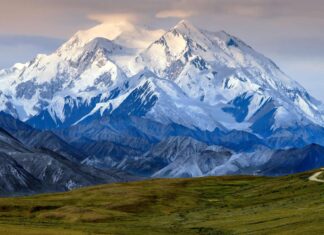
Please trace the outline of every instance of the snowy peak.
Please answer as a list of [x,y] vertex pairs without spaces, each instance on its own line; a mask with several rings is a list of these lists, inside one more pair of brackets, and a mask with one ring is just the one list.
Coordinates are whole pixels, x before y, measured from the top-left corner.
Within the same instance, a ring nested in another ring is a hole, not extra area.
[[58,49],[59,53],[65,52],[72,53],[73,51],[77,51],[96,38],[101,38],[109,40],[125,48],[131,48],[135,51],[143,50],[149,46],[152,42],[160,37],[164,34],[164,30],[159,29],[155,30],[149,29],[143,27],[135,26],[128,22],[124,22],[119,24],[113,24],[107,23],[101,24],[87,30],[79,31],[74,35],[63,45]]
[[113,40],[119,35],[122,33],[122,28],[127,29],[132,26],[128,24],[123,25],[101,24],[86,30],[79,31],[74,35],[65,43],[58,49],[58,52],[61,52],[70,53],[74,51],[82,48],[88,43],[94,39],[97,38],[104,38],[108,40]]
[[63,128],[88,120],[94,120],[108,115],[138,116],[162,123],[177,124],[191,128],[212,131],[216,128],[224,130],[235,129],[250,131],[261,135],[297,125],[324,125],[321,105],[307,93],[304,88],[284,74],[271,60],[259,53],[239,39],[223,31],[211,32],[197,28],[185,19],[169,30],[150,30],[127,24],[116,26],[104,24],[77,33],[54,53],[49,55],[39,55],[32,61],[0,72],[1,87],[0,92],[0,109],[10,113],[24,121],[28,120],[33,126],[44,129]]
[[103,49],[107,51],[107,54],[111,54],[120,53],[121,50],[123,50],[123,47],[117,44],[112,41],[105,38],[96,37],[84,46],[84,51],[93,52],[91,51],[96,51],[99,49]]
[[135,58],[133,65],[130,67],[134,68],[133,74],[135,74],[145,67],[155,72],[158,76],[162,77],[166,76],[167,70],[171,70],[176,72],[175,69],[179,70],[184,64],[188,62],[190,58],[196,50],[206,52],[208,48],[205,41],[208,41],[200,31],[186,21],[182,21],[172,28],[163,35]]
[[196,30],[196,27],[187,20],[185,19],[183,19],[179,21],[174,27],[174,28],[178,29],[185,28],[189,30],[192,29]]
[[181,20],[181,21],[169,31],[174,32],[176,32],[175,31],[182,34],[182,35],[191,36],[195,34],[199,34],[200,32],[201,31],[188,21],[186,20]]
[[281,111],[276,111],[275,118],[286,125],[285,118],[288,110],[295,110],[295,113],[303,113],[313,122],[323,122],[322,118],[309,98],[310,97],[303,87],[285,75],[274,62],[254,50],[239,39],[223,31],[214,33],[199,29],[195,27],[187,21],[180,21],[177,25],[169,30],[158,40],[153,43],[136,58],[133,67],[139,69],[133,71],[137,72],[142,69],[147,68],[152,71],[160,77],[169,79],[175,82],[189,97],[214,105],[221,105],[221,103],[233,103],[236,99],[244,94],[252,94],[247,101],[246,114],[245,122],[251,117],[264,105],[266,100],[273,98],[276,106],[281,106]]
[[123,82],[126,77],[123,72],[114,61],[114,56],[122,54],[126,51],[123,47],[106,38],[95,38],[83,45],[77,36],[65,43],[60,49],[50,55],[39,55],[32,61],[28,65],[15,67],[6,73],[0,76],[6,83],[0,94],[2,103],[0,102],[1,109],[25,121],[25,120],[41,114],[44,110],[44,108],[49,110],[50,116],[54,119],[59,118],[61,122],[66,119],[64,112],[66,105],[66,97],[72,97],[73,102],[67,102],[70,104],[84,102],[89,102],[92,98],[110,90],[114,86]]

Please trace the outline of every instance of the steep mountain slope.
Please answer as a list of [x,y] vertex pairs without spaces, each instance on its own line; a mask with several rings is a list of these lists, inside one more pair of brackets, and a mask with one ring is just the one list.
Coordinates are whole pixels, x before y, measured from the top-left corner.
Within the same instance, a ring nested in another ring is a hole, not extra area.
[[80,187],[106,183],[126,181],[134,179],[131,175],[115,170],[101,170],[72,161],[52,151],[45,149],[36,149],[28,147],[24,145],[4,130],[0,128],[0,195],[18,195],[45,192],[53,192],[69,190]]
[[46,150],[40,152],[26,153],[18,153],[13,156],[17,163],[24,167],[25,170],[41,181],[47,191],[65,191],[85,186],[89,186],[99,184],[119,182],[124,181],[128,181],[128,175],[121,172],[108,170],[104,171],[94,168],[73,162],[53,152]]
[[0,196],[20,195],[21,194],[40,192],[42,189],[42,185],[40,181],[28,172],[17,163],[14,159],[0,151],[0,178],[1,176],[0,185]]
[[89,144],[85,151],[92,154],[82,162],[83,164],[92,166],[103,169],[108,169],[113,167],[137,175],[148,177],[166,178],[179,177],[197,177],[211,175],[236,175],[240,174],[251,175],[284,175],[296,173],[322,167],[324,163],[323,147],[315,144],[308,145],[302,148],[296,148],[280,150],[274,150],[262,144],[255,145],[251,151],[238,151],[235,145],[231,148],[226,148],[221,145],[209,145],[190,137],[174,136],[163,140],[155,144],[147,151],[136,151],[135,149],[111,142],[100,141]]
[[[186,95],[193,99],[212,106],[217,106],[234,117],[237,123],[248,122],[252,124],[250,129],[266,136],[266,131],[274,130],[279,128],[293,126],[297,123],[302,123],[305,117],[311,122],[323,124],[322,114],[318,111],[317,102],[298,84],[289,78],[270,60],[258,53],[238,39],[224,32],[212,33],[199,30],[186,21],[182,21],[153,44],[135,59],[135,68],[147,67],[160,77],[168,78],[176,83]],[[258,130],[260,120],[266,121],[268,130]],[[263,116],[272,113],[267,119]],[[221,116],[217,119],[222,121]],[[227,123],[230,118],[226,117]]]
[[11,152],[18,151],[23,151],[27,152],[30,151],[28,147],[25,146],[12,136],[6,131],[0,127],[0,145],[1,149],[3,152],[6,151],[6,153],[10,154]]
[[21,121],[14,118],[10,115],[0,111],[0,127],[7,131],[9,133],[25,145],[31,148],[44,148],[56,152],[69,159],[74,161],[81,160],[86,157],[80,150],[67,143],[53,133],[49,131],[41,131],[33,128],[25,123],[21,122]]
[[[51,55],[40,55],[30,62],[0,72],[0,109],[13,115],[39,129],[69,129],[61,132],[68,136],[72,135],[89,138],[96,136],[107,136],[107,128],[97,129],[98,120],[128,120],[136,116],[147,123],[160,123],[164,126],[181,126],[197,133],[219,131],[243,130],[254,134],[273,147],[303,146],[312,142],[324,144],[324,129],[323,106],[309,94],[305,89],[282,72],[274,62],[257,52],[237,38],[222,31],[216,33],[198,29],[186,21],[182,21],[166,32],[145,30],[128,25],[125,31],[111,31],[103,25],[78,33]],[[108,124],[109,135],[114,132],[113,138],[126,138],[125,133],[135,133],[149,142],[162,140],[156,136],[165,131],[146,125],[134,129],[132,125],[127,126],[128,130],[111,129],[114,124]],[[70,134],[70,130],[93,129],[98,130],[90,136],[82,132]],[[155,132],[153,140],[149,132]]]
[[195,27],[186,21],[182,21],[167,31],[145,29],[127,25],[113,31],[106,25],[100,25],[89,30],[78,32],[51,55],[38,55],[33,61],[0,71],[0,194],[26,194],[38,192],[63,191],[83,186],[138,179],[125,172],[147,177],[190,177],[212,175],[247,174],[266,175],[280,175],[304,171],[323,166],[324,125],[323,105],[309,94],[303,87],[283,73],[274,62],[254,50],[239,39],[224,32],[210,32]]
[[[139,48],[134,48],[136,45],[141,47],[146,45],[145,40],[153,40],[163,32],[145,30],[129,26],[127,30],[116,37],[114,42],[102,36],[108,36],[111,32],[106,28],[102,26],[95,27],[87,31],[81,31],[76,34],[51,55],[39,55],[32,61],[24,65],[16,65],[10,69],[0,71],[0,79],[3,83],[3,88],[0,93],[1,101],[1,109],[22,120],[26,120],[32,118],[29,123],[40,128],[47,129],[71,125],[80,119],[92,110],[99,101],[109,98],[109,92],[112,97],[118,95],[118,90],[114,96],[113,92],[115,86],[122,87],[125,77],[124,73],[115,62],[116,57],[120,62],[134,55]],[[141,39],[143,44],[137,43],[129,47],[125,47],[115,42],[126,43],[130,36],[136,35],[137,40]],[[103,94],[108,94],[108,96],[103,96]]]
[[29,149],[22,145],[19,141],[15,139],[8,133],[4,130],[0,128],[0,174],[1,178],[0,183],[0,195],[20,194],[28,192],[30,193],[41,190],[42,188],[41,182],[17,163],[12,157],[15,153],[21,151],[29,153]]
[[277,151],[273,154],[271,158],[260,170],[261,173],[267,175],[280,175],[294,173],[298,172],[302,172],[306,170],[318,168],[324,165],[324,147],[314,144],[299,149],[281,150]]
[[86,153],[88,157],[82,161],[83,164],[105,169],[110,168],[114,168],[124,160],[132,157],[139,156],[144,152],[139,149],[133,148],[123,145],[108,141],[95,141],[88,139],[81,142],[73,143],[75,146],[79,146],[79,148]]
[[157,145],[148,153],[144,155],[144,163],[148,164],[150,161],[164,163],[159,165],[162,166],[154,172],[153,177],[166,177],[170,176],[175,177],[185,177],[202,176],[217,166],[223,164],[228,161],[232,154],[230,150],[217,146],[209,146],[203,143],[190,138],[178,137],[173,137],[162,142]]
[[[151,176],[158,171],[166,167],[173,162],[180,159],[184,161],[189,157],[195,156],[200,157],[200,153],[204,151],[208,146],[201,142],[195,140],[189,137],[172,137],[161,141],[153,146],[150,150],[146,152],[141,155],[137,155],[126,158],[119,162],[116,167],[133,173],[145,176]],[[98,162],[102,161],[99,156],[98,158],[97,156]],[[206,162],[206,164],[210,164],[210,162]],[[200,160],[204,161],[203,159]]]

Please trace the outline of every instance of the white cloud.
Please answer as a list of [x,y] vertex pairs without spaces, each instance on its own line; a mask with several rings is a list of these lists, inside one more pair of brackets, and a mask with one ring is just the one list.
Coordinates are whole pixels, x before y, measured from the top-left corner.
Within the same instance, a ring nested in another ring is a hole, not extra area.
[[113,14],[92,14],[88,15],[88,18],[91,20],[97,21],[99,23],[110,23],[117,24],[121,25],[127,23],[137,23],[139,20],[139,15],[127,13],[116,14],[112,13]]
[[134,27],[134,24],[137,24],[138,20],[139,19],[137,15],[131,14],[93,14],[88,16],[89,19],[97,22],[101,23],[96,26],[86,31],[88,33],[86,34],[100,35],[103,37],[113,40],[123,32],[128,31]]
[[181,19],[190,17],[191,16],[195,15],[195,12],[193,11],[176,10],[165,10],[157,13],[156,16],[158,18],[181,18]]

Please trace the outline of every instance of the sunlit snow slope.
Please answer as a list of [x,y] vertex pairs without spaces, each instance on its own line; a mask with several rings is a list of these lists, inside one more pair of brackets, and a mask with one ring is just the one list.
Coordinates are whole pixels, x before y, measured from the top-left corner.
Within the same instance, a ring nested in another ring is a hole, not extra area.
[[174,123],[188,128],[212,131],[217,128],[224,131],[234,129],[246,130],[265,138],[277,137],[275,141],[285,136],[293,135],[298,130],[302,130],[302,137],[312,143],[312,136],[320,135],[324,124],[324,117],[320,102],[314,99],[303,87],[283,73],[276,64],[237,38],[223,31],[214,33],[199,29],[185,21],[181,21],[174,27],[167,31],[145,29],[129,25],[122,32],[117,32],[112,36],[103,24],[87,31],[80,31],[51,55],[38,55],[34,60],[24,64],[18,64],[9,69],[0,71],[0,109],[40,129],[49,129],[66,128],[103,117],[120,117],[135,116],[163,123]]

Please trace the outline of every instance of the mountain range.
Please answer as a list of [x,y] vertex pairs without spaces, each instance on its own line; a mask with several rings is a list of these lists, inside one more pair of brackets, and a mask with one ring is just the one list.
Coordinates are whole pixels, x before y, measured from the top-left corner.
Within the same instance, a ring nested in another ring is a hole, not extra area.
[[[6,114],[1,113],[0,116],[0,122],[6,129],[10,130],[23,141],[19,140],[4,129],[0,128],[0,173],[1,177],[0,184],[0,196],[24,195],[28,194],[50,192],[64,191],[91,185],[134,180],[139,179],[121,171],[113,170],[102,170],[81,164],[73,153],[73,148],[53,134],[49,132],[40,132],[14,119]],[[16,132],[14,128],[15,122],[21,129]]]
[[[28,63],[15,65],[11,68],[0,71],[0,123],[6,140],[13,144],[4,143],[3,158],[11,156],[4,169],[17,169],[16,179],[26,179],[22,182],[38,182],[32,185],[41,188],[48,179],[42,178],[43,171],[33,175],[35,164],[42,169],[55,159],[55,171],[73,172],[81,179],[72,183],[66,180],[72,177],[70,172],[58,190],[68,190],[72,184],[80,186],[111,181],[133,179],[137,177],[189,177],[209,175],[240,174],[280,175],[321,167],[324,163],[323,147],[324,143],[324,105],[307,92],[302,86],[288,76],[272,61],[236,37],[224,32],[210,32],[193,26],[190,22],[183,20],[169,30],[151,30],[133,26],[113,38],[107,38],[108,28],[97,27],[77,33],[53,53],[49,55],[39,55]],[[101,178],[84,179],[85,175]]]

